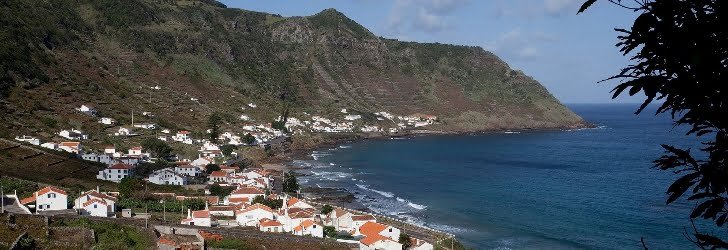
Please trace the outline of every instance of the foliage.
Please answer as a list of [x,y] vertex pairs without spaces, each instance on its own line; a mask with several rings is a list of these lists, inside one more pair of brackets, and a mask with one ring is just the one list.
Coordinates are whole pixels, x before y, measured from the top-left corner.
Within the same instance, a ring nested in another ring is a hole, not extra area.
[[222,120],[221,116],[217,113],[212,113],[208,118],[207,126],[210,132],[209,133],[209,138],[211,142],[216,143],[217,143],[219,135],[220,135],[220,124]]
[[219,241],[213,240],[207,241],[207,247],[211,248],[222,249],[237,249],[239,250],[250,249],[253,247],[248,246],[248,244],[243,241],[238,239],[228,238],[227,237]]
[[336,227],[330,226],[324,226],[323,231],[325,237],[332,238],[336,238],[338,234],[335,228]]
[[197,210],[204,209],[206,200],[200,199],[188,199],[180,201],[176,200],[165,200],[164,204],[160,203],[160,199],[156,197],[146,197],[145,199],[131,198],[121,198],[117,204],[121,208],[131,208],[146,209],[150,212],[175,212],[184,213],[188,209]]
[[15,248],[12,249],[16,249],[23,250],[28,249],[36,249],[37,247],[37,245],[34,239],[26,234],[19,240]]
[[131,197],[135,195],[137,191],[143,189],[143,184],[141,180],[131,177],[126,177],[122,179],[118,185],[120,196],[123,198]]
[[141,143],[143,147],[151,152],[153,156],[161,159],[165,159],[171,155],[172,149],[167,143],[157,138],[153,138],[151,137],[146,139]]
[[247,133],[242,139],[245,144],[249,145],[253,144],[256,140],[256,138],[249,133]]
[[210,194],[216,196],[220,197],[224,197],[230,195],[231,192],[235,190],[235,187],[223,187],[217,184],[211,184],[209,188]]
[[321,214],[325,214],[324,215],[331,213],[333,211],[333,207],[330,205],[327,204],[323,206],[321,210]]
[[223,155],[228,156],[230,156],[232,152],[236,149],[237,149],[237,146],[228,144],[220,146],[220,150],[221,150]]
[[261,204],[269,207],[273,209],[278,209],[282,207],[283,203],[283,201],[279,199],[278,200],[266,199],[262,196],[261,195],[254,197],[254,199],[252,200],[252,204],[260,203]]
[[271,126],[274,130],[275,129],[282,131],[287,132],[287,128],[285,126],[285,122],[281,120],[282,121],[275,121],[271,122]]
[[403,245],[403,249],[409,249],[412,245],[410,236],[404,233],[400,233],[398,240],[399,243]]
[[[725,31],[724,19],[726,7],[725,1],[709,0],[682,1],[666,0],[637,1],[631,6],[619,0],[610,0],[610,2],[640,14],[630,29],[614,29],[621,34],[617,45],[625,56],[629,56],[633,63],[608,80],[618,80],[622,81],[612,90],[614,99],[626,91],[631,96],[642,92],[647,97],[635,114],[641,113],[651,102],[660,101],[656,114],[669,113],[674,120],[675,125],[687,125],[691,127],[687,135],[693,135],[704,143],[697,156],[688,149],[683,149],[668,145],[662,145],[667,154],[654,161],[656,168],[682,175],[667,189],[669,205],[691,190],[687,199],[697,203],[690,215],[691,219],[699,218],[714,220],[716,227],[723,227],[728,220],[728,127],[727,92],[725,88],[725,77],[728,73],[726,61],[728,57],[728,35]],[[714,235],[699,232],[695,228],[693,243],[702,248],[728,248],[728,242]],[[580,11],[585,11],[595,0],[585,1]]]
[[296,193],[299,189],[299,186],[296,178],[293,172],[289,171],[284,174],[283,189],[284,192],[292,193]]
[[207,174],[210,174],[215,171],[220,171],[221,169],[219,165],[213,164],[211,163],[207,165],[205,169]]

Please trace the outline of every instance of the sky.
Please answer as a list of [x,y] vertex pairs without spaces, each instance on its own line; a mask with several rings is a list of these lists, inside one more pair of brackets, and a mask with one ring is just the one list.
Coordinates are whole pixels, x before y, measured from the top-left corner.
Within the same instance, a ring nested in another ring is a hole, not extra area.
[[596,83],[615,74],[630,62],[615,47],[618,33],[613,28],[629,28],[637,14],[600,0],[584,13],[577,15],[577,11],[584,0],[264,0],[222,0],[229,7],[279,14],[283,16],[306,16],[315,14],[327,8],[335,8],[379,36],[407,41],[445,43],[450,44],[479,46],[494,53],[515,69],[520,69],[540,82],[563,103],[613,103],[617,102],[636,103],[641,102],[643,97],[631,97],[612,100],[609,92],[619,82]]

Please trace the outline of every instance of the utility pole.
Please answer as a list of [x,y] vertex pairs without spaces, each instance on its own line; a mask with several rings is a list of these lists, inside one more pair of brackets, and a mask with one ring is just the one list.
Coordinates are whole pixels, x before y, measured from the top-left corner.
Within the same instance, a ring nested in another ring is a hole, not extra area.
[[0,213],[4,213],[4,187],[2,186],[0,186],[0,209],[1,209]]

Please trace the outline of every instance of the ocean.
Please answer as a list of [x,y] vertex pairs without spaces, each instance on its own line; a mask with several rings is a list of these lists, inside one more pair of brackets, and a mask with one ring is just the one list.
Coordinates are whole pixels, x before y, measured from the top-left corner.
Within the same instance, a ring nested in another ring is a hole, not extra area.
[[651,168],[652,162],[664,152],[659,145],[665,143],[681,146],[698,146],[693,137],[685,136],[686,128],[674,127],[668,115],[654,116],[653,108],[638,116],[633,115],[638,104],[582,104],[569,107],[597,127],[588,129],[462,135],[428,136],[399,139],[370,140],[341,145],[332,149],[313,152],[315,160],[297,161],[293,164],[311,167],[304,172],[311,174],[300,179],[303,185],[344,188],[354,193],[358,201],[378,213],[399,217],[413,222],[453,233],[468,247],[481,249],[641,249],[640,237],[644,237],[647,246],[654,249],[684,249],[692,246],[682,234],[690,224],[688,217],[692,204],[683,200],[667,206],[665,191],[676,175]]

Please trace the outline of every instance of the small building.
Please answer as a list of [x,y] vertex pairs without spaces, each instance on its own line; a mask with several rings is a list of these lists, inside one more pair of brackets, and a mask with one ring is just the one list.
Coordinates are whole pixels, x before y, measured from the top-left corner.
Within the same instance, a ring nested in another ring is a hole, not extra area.
[[175,173],[174,169],[170,168],[163,169],[157,170],[151,173],[147,179],[149,182],[160,185],[188,185],[188,177]]
[[213,171],[209,176],[209,181],[212,183],[222,183],[227,182],[228,176],[228,175],[226,172],[222,171]]
[[367,222],[361,226],[357,228],[353,235],[354,236],[364,235],[365,236],[370,236],[378,234],[389,238],[393,240],[398,240],[401,232],[400,230],[394,227],[388,225],[375,222]]
[[22,136],[15,137],[15,140],[23,142],[32,144],[33,145],[40,145],[40,141],[38,138],[31,136],[24,135]]
[[210,211],[206,209],[204,210],[191,211],[189,208],[187,218],[183,219],[180,224],[189,225],[200,226],[211,227],[212,225],[212,221],[210,213]]
[[20,203],[29,207],[35,207],[36,211],[63,210],[68,209],[67,193],[59,188],[52,186],[47,186],[35,192],[34,192],[32,196],[22,199]]
[[82,204],[82,208],[81,213],[83,215],[98,217],[113,217],[113,212],[110,212],[109,206],[104,200],[96,198],[92,198]]
[[115,146],[111,145],[107,146],[105,146],[104,151],[105,154],[112,154],[112,155],[116,153],[116,151]]
[[186,164],[184,165],[179,165],[175,166],[174,171],[179,174],[182,175],[193,177],[201,176],[202,174],[202,170],[198,167]]
[[403,249],[403,245],[390,238],[377,234],[374,235],[366,236],[359,241],[359,250],[398,250]]
[[133,174],[133,167],[130,165],[122,163],[118,163],[98,172],[97,179],[105,180],[119,183],[123,179]]
[[412,237],[410,239],[411,244],[410,250],[433,250],[434,248],[435,247],[431,244],[423,240]]
[[72,130],[61,130],[63,131],[59,132],[59,136],[71,140],[84,140],[88,139],[88,135],[83,133],[82,131],[74,129],[70,129]]
[[258,226],[259,221],[263,219],[275,220],[276,218],[273,210],[269,207],[262,204],[256,203],[244,209],[240,210],[236,212],[236,220],[240,226]]
[[300,224],[293,228],[292,233],[295,235],[303,236],[308,235],[315,237],[323,238],[324,237],[323,232],[323,226],[314,222],[315,221],[309,220],[304,220],[304,221],[300,223]]
[[276,220],[266,219],[268,218],[264,218],[259,221],[258,226],[260,231],[267,232],[272,232],[276,233],[279,232],[284,232],[283,229],[283,225],[280,221]]
[[102,117],[98,122],[105,125],[113,125],[117,122],[112,118],[106,117]]
[[197,159],[196,159],[190,163],[191,165],[201,167],[207,166],[209,164],[215,163],[213,162],[215,161],[211,158],[205,157],[201,157]]
[[71,153],[79,154],[82,150],[82,146],[80,142],[62,142],[58,145],[58,149],[61,150]]
[[74,200],[74,207],[72,208],[79,210],[81,214],[91,215],[91,211],[84,210],[88,207],[83,205],[94,199],[103,201],[104,204],[106,204],[107,215],[105,216],[98,211],[94,213],[103,217],[108,217],[109,214],[113,215],[116,210],[115,203],[117,202],[117,198],[103,193],[97,188],[97,189],[84,192],[79,195],[79,197]]
[[246,198],[250,201],[251,201],[256,197],[261,195],[264,199],[265,197],[265,191],[259,188],[250,186],[239,186],[236,190],[232,191],[231,194],[227,197],[229,203],[229,199],[234,198]]
[[128,155],[133,156],[139,156],[143,155],[142,150],[144,149],[140,146],[136,146],[131,148],[128,150]]
[[94,115],[94,117],[97,113],[97,112],[95,108],[89,105],[83,104],[85,105],[81,105],[77,110],[81,112],[90,115]]
[[296,208],[309,209],[314,207],[307,203],[306,203],[295,197],[291,197],[285,204],[286,204],[285,208]]
[[157,128],[156,124],[150,123],[142,123],[140,124],[134,124],[133,127],[145,129],[149,130],[153,130]]

